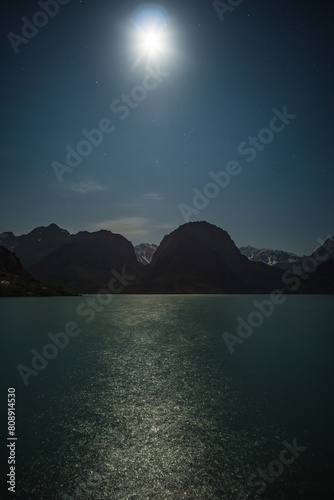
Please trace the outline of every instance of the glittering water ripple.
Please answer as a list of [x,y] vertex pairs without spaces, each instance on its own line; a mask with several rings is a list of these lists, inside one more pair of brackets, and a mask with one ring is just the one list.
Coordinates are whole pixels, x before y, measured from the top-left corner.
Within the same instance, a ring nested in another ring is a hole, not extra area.
[[[259,464],[266,465],[278,456],[287,432],[264,411],[263,401],[247,392],[245,384],[230,371],[232,360],[221,339],[222,328],[234,319],[233,307],[227,308],[217,298],[155,297],[127,297],[116,297],[108,310],[103,311],[91,325],[87,325],[82,333],[45,374],[35,381],[31,390],[35,400],[30,416],[26,440],[32,444],[23,472],[22,486],[19,498],[40,499],[161,499],[235,499]],[[298,469],[288,472],[262,498],[281,499],[293,481],[300,480],[300,493],[303,485]]]

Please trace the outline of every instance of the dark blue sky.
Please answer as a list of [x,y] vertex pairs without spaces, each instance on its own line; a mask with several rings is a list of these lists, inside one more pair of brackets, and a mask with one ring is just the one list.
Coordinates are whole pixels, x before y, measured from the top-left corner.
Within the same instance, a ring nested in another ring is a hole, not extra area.
[[[159,243],[163,236],[185,222],[179,209],[180,203],[193,208],[194,187],[202,193],[210,178],[209,173],[223,171],[230,160],[238,161],[241,172],[189,220],[207,220],[227,230],[236,244],[282,249],[299,253],[311,253],[317,245],[317,238],[333,234],[333,190],[334,172],[332,164],[333,124],[333,9],[330,2],[319,5],[313,2],[276,0],[243,1],[221,20],[210,1],[169,1],[158,3],[164,10],[167,53],[158,55],[149,65],[157,72],[157,63],[165,74],[155,88],[137,96],[144,98],[127,115],[110,110],[112,102],[141,85],[147,72],[145,57],[136,64],[138,42],[134,23],[136,10],[148,4],[134,1],[74,0],[59,6],[59,12],[26,43],[18,44],[16,53],[7,35],[11,32],[21,36],[24,15],[29,21],[41,8],[38,3],[12,0],[2,7],[1,36],[2,69],[0,154],[1,176],[0,199],[1,208],[0,231],[12,231],[17,235],[53,222],[73,232],[104,228],[123,234],[135,244],[144,241]],[[95,129],[106,118],[112,121],[113,130],[70,172],[65,172],[60,183],[52,166],[53,161],[65,165],[66,145],[75,148],[85,138],[81,131]],[[237,147],[271,123],[274,108],[282,112],[285,105],[289,114],[298,115],[280,132],[276,133],[250,163],[251,154],[241,155]]]

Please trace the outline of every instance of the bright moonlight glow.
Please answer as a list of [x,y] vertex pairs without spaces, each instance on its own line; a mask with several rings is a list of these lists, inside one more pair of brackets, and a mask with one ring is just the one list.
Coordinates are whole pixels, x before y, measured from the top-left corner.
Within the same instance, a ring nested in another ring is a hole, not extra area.
[[150,57],[154,57],[161,53],[163,53],[165,48],[164,45],[163,36],[161,32],[151,31],[146,31],[148,32],[143,32],[142,37],[142,43],[140,49],[143,55],[147,55]]
[[134,33],[135,37],[135,43],[134,47],[137,53],[137,64],[142,60],[161,60],[162,56],[169,52],[168,41],[169,36],[167,31],[168,17],[164,9],[156,5],[148,4],[137,9],[133,16],[133,22],[135,29]]

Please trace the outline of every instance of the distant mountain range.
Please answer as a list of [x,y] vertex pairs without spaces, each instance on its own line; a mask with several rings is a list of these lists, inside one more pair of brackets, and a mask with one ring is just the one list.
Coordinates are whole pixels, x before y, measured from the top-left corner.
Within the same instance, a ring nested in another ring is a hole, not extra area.
[[[249,246],[239,248],[240,252],[250,260],[257,262],[261,262],[268,265],[279,267],[283,269],[287,269],[291,263],[302,261],[304,257],[296,255],[296,254],[280,250],[262,249]],[[135,246],[135,252],[138,260],[145,265],[150,263],[154,254],[158,247],[158,245],[145,243]]]
[[297,268],[290,272],[291,265],[300,265],[310,257],[306,258],[287,252],[249,247],[238,249],[226,231],[206,222],[194,222],[183,225],[165,237],[159,246],[153,244],[143,243],[135,247],[123,236],[103,230],[91,233],[83,231],[73,235],[54,224],[44,227],[36,228],[27,235],[17,236],[10,232],[0,234],[0,244],[16,254],[27,271],[36,279],[52,286],[61,286],[79,293],[107,293],[114,276],[131,276],[131,280],[124,289],[124,293],[268,293],[277,288],[294,293],[333,293],[334,274],[332,257],[326,262],[320,263],[310,274],[307,280],[301,277],[298,288],[281,281],[285,271],[293,283],[291,276],[300,274]]
[[147,265],[152,262],[151,261],[156,250],[157,250],[158,246],[158,245],[154,244],[142,243],[143,244],[136,245],[134,248],[136,256],[138,261],[145,265]]
[[249,259],[253,261],[260,262],[272,266],[280,267],[284,269],[288,268],[290,264],[294,262],[298,262],[302,261],[304,257],[296,255],[296,254],[279,250],[261,249],[249,246],[239,248],[240,252],[244,255]]

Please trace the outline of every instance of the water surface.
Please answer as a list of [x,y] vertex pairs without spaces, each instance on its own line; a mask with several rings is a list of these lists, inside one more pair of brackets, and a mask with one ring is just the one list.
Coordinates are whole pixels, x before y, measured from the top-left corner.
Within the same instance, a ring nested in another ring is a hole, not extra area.
[[[39,499],[235,499],[244,491],[251,499],[261,487],[247,486],[249,477],[279,458],[285,440],[292,444],[293,440],[307,449],[273,481],[257,498],[280,499],[331,498],[333,490],[331,479],[333,436],[333,316],[334,298],[329,296],[291,296],[242,343],[235,345],[235,352],[231,354],[223,338],[223,332],[236,333],[237,317],[246,318],[254,309],[253,300],[266,300],[266,296],[146,296],[116,296],[87,323],[88,316],[78,316],[76,309],[88,297],[28,299],[1,299],[0,304],[2,327],[2,394],[9,385],[17,389],[18,485],[17,498]],[[20,364],[30,366],[32,348],[40,352],[49,341],[47,334],[61,332],[68,321],[75,321],[82,331],[57,356],[25,386],[16,368]]]

